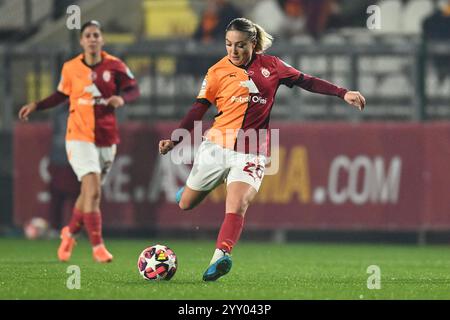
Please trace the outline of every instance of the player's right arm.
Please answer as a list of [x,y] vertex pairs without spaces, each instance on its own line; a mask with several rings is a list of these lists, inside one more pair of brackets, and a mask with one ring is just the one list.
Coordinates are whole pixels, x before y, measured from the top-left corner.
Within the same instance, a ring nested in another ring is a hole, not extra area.
[[18,116],[21,121],[28,121],[28,116],[37,109],[37,103],[35,102],[31,102],[21,107],[21,108],[19,111]]
[[[218,82],[215,77],[215,74],[209,70],[203,81],[200,91],[195,102],[189,111],[186,115],[182,120],[178,128],[182,128],[188,130],[190,133],[194,127],[195,121],[200,121],[203,117],[212,103],[215,101],[218,89]],[[173,149],[176,145],[183,140],[174,141],[167,139],[159,141],[159,153],[164,155]]]
[[63,66],[61,73],[61,78],[56,92],[41,101],[28,103],[20,108],[18,115],[19,119],[23,121],[27,121],[30,114],[37,110],[38,111],[47,109],[55,107],[60,104],[66,101],[69,97],[71,92],[72,85],[71,76],[70,78],[71,73],[69,69],[70,67],[66,62]]
[[68,96],[58,91],[44,99],[38,102],[32,102],[25,105],[20,108],[18,115],[19,119],[23,121],[27,121],[30,114],[37,110],[39,111],[47,109],[52,108],[64,102],[68,99]]
[[[187,129],[190,133],[194,127],[194,123],[201,120],[211,104],[207,100],[203,99],[204,100],[197,99],[195,103],[192,106],[190,110],[183,119],[180,124],[178,128]],[[159,141],[159,152],[164,155],[174,148],[176,145],[182,141],[181,137],[180,140],[176,141],[170,140],[168,139]]]
[[175,142],[171,140],[167,139],[165,140],[161,140],[159,143],[159,153],[163,155],[167,154],[167,153],[175,147]]

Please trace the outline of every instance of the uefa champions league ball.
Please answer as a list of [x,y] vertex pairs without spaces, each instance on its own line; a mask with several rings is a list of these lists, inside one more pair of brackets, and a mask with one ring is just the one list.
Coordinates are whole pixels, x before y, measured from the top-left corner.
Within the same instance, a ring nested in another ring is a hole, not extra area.
[[177,258],[174,252],[168,247],[164,245],[158,244],[147,248],[143,250],[139,256],[137,266],[138,264],[138,269],[143,278],[147,280],[170,280],[174,275],[177,269]]
[[46,220],[40,217],[34,217],[24,225],[24,233],[26,238],[30,240],[42,239],[42,238],[46,237],[49,228],[48,224]]

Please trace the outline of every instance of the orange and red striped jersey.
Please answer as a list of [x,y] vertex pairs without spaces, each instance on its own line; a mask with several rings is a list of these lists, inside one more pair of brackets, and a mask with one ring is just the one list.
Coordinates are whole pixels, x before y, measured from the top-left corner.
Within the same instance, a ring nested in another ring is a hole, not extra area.
[[197,99],[205,99],[216,105],[218,112],[213,125],[206,137],[210,140],[226,148],[233,149],[239,151],[251,152],[251,150],[238,150],[237,141],[238,135],[255,128],[257,135],[258,143],[256,153],[267,153],[269,135],[267,130],[262,139],[259,133],[260,129],[268,129],[271,109],[273,105],[276,92],[281,83],[293,83],[299,78],[301,73],[294,68],[285,64],[278,57],[262,54],[255,54],[246,68],[236,66],[226,56],[208,70]]
[[88,66],[84,61],[84,55],[80,54],[75,58],[64,63],[61,74],[61,78],[57,90],[70,98],[70,108],[66,136],[66,140],[75,140],[92,142],[99,146],[108,146],[119,143],[119,138],[114,108],[106,105],[106,100],[113,95],[117,95],[121,90],[137,85],[133,75],[127,66],[120,59],[102,51],[102,58],[101,62],[93,66]]
[[[202,86],[192,110],[182,122],[183,127],[191,128],[189,119],[198,115],[203,116],[205,110],[200,107],[215,104],[218,111],[212,127],[206,135],[208,139],[226,148],[246,153],[269,154],[270,138],[269,124],[271,110],[273,106],[276,93],[280,85],[291,87],[295,85],[312,92],[337,96],[343,98],[348,89],[339,87],[326,81],[301,72],[283,61],[279,57],[263,54],[254,54],[250,62],[244,67],[234,65],[226,56],[209,69],[203,81]],[[254,144],[248,142],[253,135]]]

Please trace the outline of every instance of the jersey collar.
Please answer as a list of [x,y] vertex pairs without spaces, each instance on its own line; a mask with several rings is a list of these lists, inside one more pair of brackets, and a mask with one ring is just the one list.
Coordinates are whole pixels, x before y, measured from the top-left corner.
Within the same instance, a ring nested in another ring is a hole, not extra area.
[[80,56],[81,60],[81,61],[84,65],[91,69],[92,69],[101,64],[104,60],[107,54],[105,51],[101,51],[101,60],[97,63],[93,65],[88,65],[85,60],[85,56],[83,52]]

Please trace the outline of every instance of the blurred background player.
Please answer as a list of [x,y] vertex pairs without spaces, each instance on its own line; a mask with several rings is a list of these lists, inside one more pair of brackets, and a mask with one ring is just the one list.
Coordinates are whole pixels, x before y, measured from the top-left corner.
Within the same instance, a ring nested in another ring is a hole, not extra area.
[[[208,268],[203,275],[204,281],[214,281],[228,273],[232,265],[230,254],[240,236],[243,227],[245,213],[260,188],[264,174],[266,157],[269,153],[267,139],[260,136],[259,131],[269,128],[270,114],[278,87],[282,84],[291,88],[297,86],[312,92],[339,97],[362,111],[365,105],[365,99],[358,91],[349,91],[323,80],[301,72],[274,56],[262,54],[265,50],[271,46],[273,38],[260,26],[245,18],[238,18],[231,21],[225,30],[225,40],[227,55],[209,69],[195,103],[182,121],[179,127],[192,131],[195,121],[201,120],[211,104],[215,104],[218,110],[213,126],[200,146],[194,160],[193,167],[184,187],[177,194],[177,201],[181,209],[190,210],[199,204],[212,190],[225,181],[227,186],[225,217],[217,237],[216,248]],[[180,141],[161,140],[159,144],[160,154],[166,154]],[[245,135],[254,130],[258,139],[253,145],[246,142]]]
[[[240,9],[227,0],[208,0],[205,7],[200,16],[198,24],[192,36],[192,40],[197,43],[208,45],[221,41],[223,31],[229,22],[233,19],[242,16]],[[198,74],[198,76],[202,76],[209,66],[217,61],[216,56],[204,57],[200,57],[197,55],[193,55],[186,53],[180,60],[178,64],[178,72],[183,73]]]
[[62,228],[61,235],[62,240],[58,250],[58,258],[62,261],[69,261],[75,242],[74,236],[85,226],[92,246],[94,259],[99,262],[111,262],[114,256],[105,248],[102,236],[102,223],[100,207],[101,191],[101,185],[110,169],[116,155],[116,146],[119,141],[115,115],[115,109],[121,107],[126,103],[135,100],[139,95],[139,90],[133,75],[128,68],[122,61],[102,50],[104,43],[100,22],[90,21],[81,26],[80,37],[80,44],[84,52],[73,59],[65,63],[62,69],[61,78],[57,91],[50,96],[38,102],[32,102],[22,107],[19,112],[19,119],[28,121],[28,116],[36,110],[43,110],[56,106],[70,98],[70,108],[68,120],[66,139],[66,151],[70,163],[81,184],[81,191],[75,204],[69,225]]
[[242,16],[240,9],[238,8],[229,1],[225,0],[208,0],[207,5],[201,16],[200,21],[193,36],[194,39],[203,43],[210,43],[220,39],[222,39],[222,34],[230,20]]

